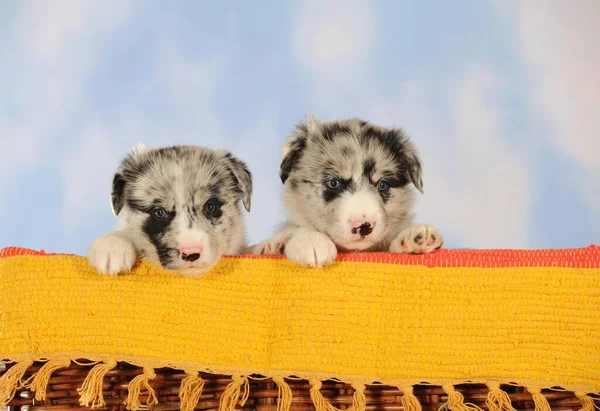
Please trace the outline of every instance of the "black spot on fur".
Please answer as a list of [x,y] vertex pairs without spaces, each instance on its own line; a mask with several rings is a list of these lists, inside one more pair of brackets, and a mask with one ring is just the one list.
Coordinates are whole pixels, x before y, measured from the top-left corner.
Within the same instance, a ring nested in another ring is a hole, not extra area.
[[337,179],[341,182],[338,188],[334,189],[329,188],[326,183],[332,177],[327,177],[327,172],[323,182],[323,193],[322,195],[325,203],[329,203],[341,196],[344,192],[349,191],[356,191],[356,186],[355,182],[351,179]]
[[[280,178],[283,184],[285,183],[291,173],[295,168],[306,148],[307,140],[307,134],[299,137],[290,144],[290,149],[287,154],[282,160],[280,166]],[[303,125],[307,132],[306,126]],[[299,125],[298,128],[302,128]]]
[[[217,225],[223,215],[222,207],[224,203],[221,199],[217,198],[211,198],[204,204],[204,214],[213,225]],[[209,213],[209,204],[218,208],[214,213]]]
[[404,135],[402,131],[398,129],[386,130],[380,129],[367,125],[363,130],[362,139],[364,143],[374,139],[393,156],[396,166],[395,175],[398,185],[394,186],[390,185],[392,187],[402,187],[407,185],[412,177],[413,170],[419,170],[421,166],[417,158],[407,156],[405,144],[409,140]]
[[323,138],[328,141],[332,141],[335,137],[341,134],[347,134],[351,132],[350,128],[344,125],[337,123],[331,123],[329,124],[324,124],[322,131]]
[[366,178],[371,179],[371,177],[375,169],[376,164],[374,159],[370,158],[364,162],[363,169],[363,173]]
[[126,182],[122,175],[118,173],[116,173],[113,178],[112,185],[111,202],[113,209],[115,215],[118,215],[122,209],[124,205],[124,190]]
[[[408,180],[405,174],[400,175],[397,179],[396,175],[384,174],[385,175],[381,178],[386,181],[388,185],[391,189],[405,186],[408,184]],[[378,190],[379,193],[384,203],[387,203],[390,198],[392,194],[392,190],[388,190],[382,191]],[[377,185],[377,182],[373,183]]]
[[172,256],[170,248],[163,242],[164,234],[168,231],[171,224],[177,213],[174,211],[169,212],[167,218],[162,220],[156,219],[150,213],[143,225],[142,230],[156,249],[160,261],[163,267],[168,267],[172,262]]

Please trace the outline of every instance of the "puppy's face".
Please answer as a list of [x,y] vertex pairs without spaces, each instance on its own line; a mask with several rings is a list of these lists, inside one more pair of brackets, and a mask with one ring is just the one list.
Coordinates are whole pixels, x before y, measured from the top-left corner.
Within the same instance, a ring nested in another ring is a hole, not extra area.
[[412,184],[422,191],[421,166],[418,156],[402,130],[381,128],[358,119],[330,122],[322,122],[310,115],[306,122],[298,125],[286,142],[280,166],[280,176],[284,186],[284,199],[289,220],[293,223],[313,228],[326,234],[343,250],[365,250],[387,244],[410,224],[413,201]]
[[119,229],[127,232],[141,255],[167,269],[175,270],[192,275],[206,271],[216,263],[223,254],[236,254],[245,244],[242,214],[238,204],[241,199],[249,212],[252,187],[251,174],[244,164],[228,153],[195,146],[175,146],[155,149],[138,148],[131,152],[122,162],[114,177],[111,203],[119,221]]

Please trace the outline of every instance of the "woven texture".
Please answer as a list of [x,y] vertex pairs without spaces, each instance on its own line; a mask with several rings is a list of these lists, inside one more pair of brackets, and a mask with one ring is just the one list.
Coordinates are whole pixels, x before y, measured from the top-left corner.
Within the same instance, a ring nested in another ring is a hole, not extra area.
[[[194,374],[200,371],[234,376],[230,395],[234,406],[238,398],[243,399],[247,376],[258,374],[277,379],[294,376],[310,381],[316,391],[313,400],[319,410],[319,381],[333,378],[353,385],[360,394],[366,384],[378,383],[407,388],[424,382],[445,387],[467,382],[486,383],[492,392],[501,384],[516,384],[536,390],[558,386],[581,395],[600,392],[600,248],[593,246],[582,249],[530,251],[502,250],[445,250],[426,256],[404,256],[385,253],[341,255],[338,262],[323,269],[304,269],[278,257],[224,257],[212,273],[195,280],[177,276],[142,262],[131,274],[112,278],[98,275],[82,256],[41,254],[16,248],[0,250],[0,262],[0,359],[16,361],[26,368],[34,361],[46,358],[57,369],[77,357],[102,362],[109,370],[114,361],[125,361],[145,368],[129,391],[140,392],[153,377],[153,369],[168,366]],[[234,409],[222,403],[222,409]]]

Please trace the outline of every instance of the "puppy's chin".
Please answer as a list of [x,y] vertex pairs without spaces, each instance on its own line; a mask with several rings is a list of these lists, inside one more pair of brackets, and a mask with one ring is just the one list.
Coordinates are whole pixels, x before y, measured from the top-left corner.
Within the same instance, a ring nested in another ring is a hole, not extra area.
[[351,240],[344,240],[336,239],[332,238],[332,239],[340,251],[344,252],[345,251],[363,251],[368,250],[374,247],[377,243],[371,239]]
[[185,267],[174,270],[177,273],[185,277],[196,278],[209,273],[216,264],[216,262],[212,263],[214,264],[208,265],[203,265],[192,267]]
[[174,274],[186,277],[195,278],[209,273],[212,269],[218,262],[220,259],[219,257],[218,259],[197,265],[193,266],[178,266],[174,264],[166,266],[162,265],[160,262],[154,261],[149,261],[154,265],[158,267],[173,273]]

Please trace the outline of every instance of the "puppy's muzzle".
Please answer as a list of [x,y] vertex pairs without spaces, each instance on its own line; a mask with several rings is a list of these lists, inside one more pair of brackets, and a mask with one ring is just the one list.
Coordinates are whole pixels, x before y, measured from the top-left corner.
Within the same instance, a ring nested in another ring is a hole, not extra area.
[[365,237],[372,233],[375,226],[375,221],[369,220],[354,220],[351,224],[352,227],[350,232],[354,235],[358,234],[362,237]]
[[186,262],[193,262],[199,259],[202,253],[202,247],[184,247],[179,250],[181,259]]

